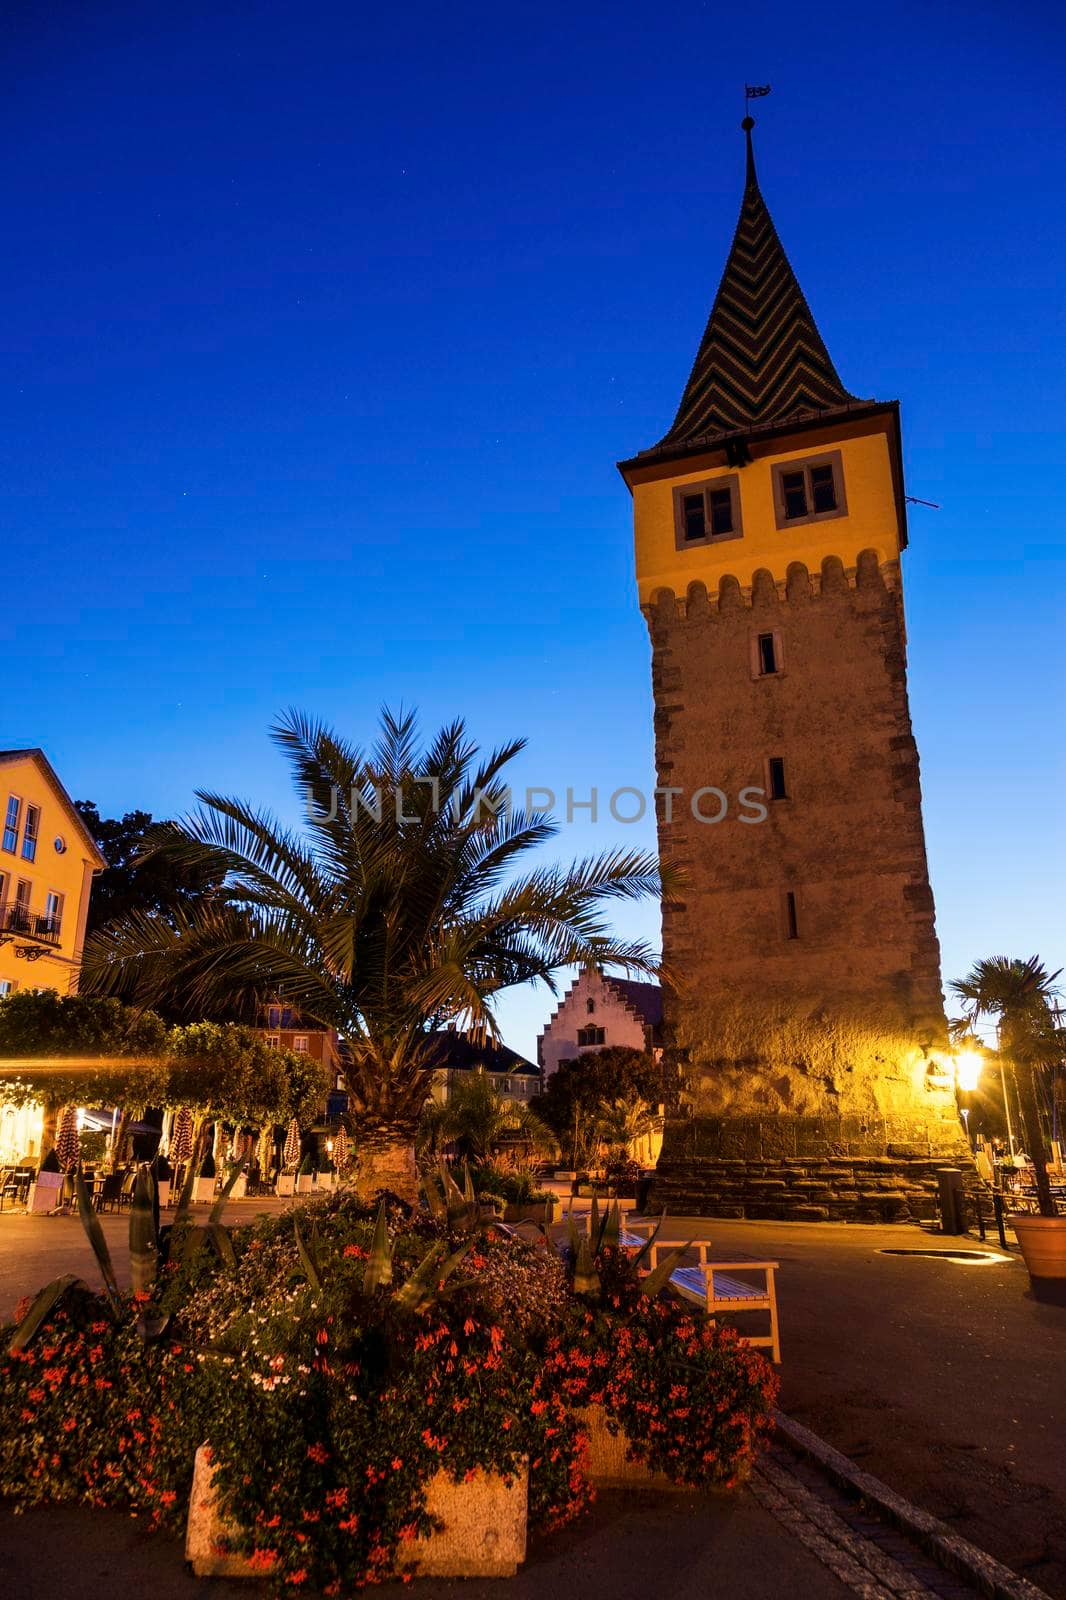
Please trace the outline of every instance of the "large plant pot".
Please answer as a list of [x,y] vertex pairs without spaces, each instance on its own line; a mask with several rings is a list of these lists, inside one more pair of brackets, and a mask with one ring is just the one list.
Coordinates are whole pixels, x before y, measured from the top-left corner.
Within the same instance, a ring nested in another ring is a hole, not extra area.
[[237,1178],[231,1191],[230,1197],[235,1200],[244,1199],[247,1195],[247,1174],[241,1172],[241,1175]]
[[301,1174],[297,1176],[296,1192],[299,1194],[310,1194],[313,1188],[314,1174]]
[[[676,1483],[664,1473],[653,1470],[641,1462],[628,1459],[629,1438],[623,1429],[613,1434],[608,1427],[608,1416],[604,1406],[593,1405],[574,1412],[588,1437],[584,1468],[589,1481],[599,1486],[649,1489],[680,1493],[708,1492],[706,1488],[698,1492],[691,1486]],[[750,1461],[741,1464],[735,1475],[736,1482],[745,1482],[750,1474]]]
[[548,1201],[519,1203],[509,1203],[504,1207],[503,1220],[508,1224],[525,1222],[541,1225],[550,1225],[554,1219],[555,1203],[554,1198]]
[[291,1174],[280,1174],[276,1183],[276,1195],[279,1197],[292,1197],[295,1191],[295,1175]]
[[27,1209],[31,1212],[48,1212],[56,1208],[61,1203],[64,1175],[60,1172],[40,1171],[29,1191]]
[[1040,1281],[1066,1280],[1066,1216],[1048,1217],[1023,1213],[1010,1215],[1009,1220],[1014,1231],[1031,1278]]
[[210,1204],[214,1200],[216,1184],[216,1177],[199,1177],[196,1181],[194,1203],[199,1204]]
[[170,1201],[171,1184],[172,1180],[158,1180],[157,1187],[158,1205],[162,1208],[168,1206]]
[[[444,1526],[429,1536],[403,1545],[397,1555],[401,1570],[417,1566],[419,1575],[437,1577],[513,1577],[526,1552],[528,1473],[525,1467],[511,1481],[478,1469],[468,1481],[456,1482],[443,1471],[436,1473],[427,1486],[427,1511]],[[220,1516],[207,1449],[202,1446],[196,1453],[188,1516],[185,1555],[195,1574],[201,1577],[245,1577],[262,1579],[264,1570],[252,1566],[247,1556],[226,1551],[223,1544],[236,1530]]]

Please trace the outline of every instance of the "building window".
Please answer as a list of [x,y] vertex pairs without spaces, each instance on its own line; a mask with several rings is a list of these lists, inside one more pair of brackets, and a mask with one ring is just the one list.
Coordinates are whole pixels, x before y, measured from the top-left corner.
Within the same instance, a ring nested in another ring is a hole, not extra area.
[[0,872],[0,907],[5,906],[7,901],[8,887],[8,875]]
[[682,549],[713,543],[723,539],[740,537],[742,532],[740,513],[739,481],[735,475],[714,478],[705,484],[684,486],[674,490],[675,534],[677,548]]
[[31,863],[35,860],[40,824],[40,808],[28,802],[25,812],[25,820],[21,853],[23,858]]
[[602,1046],[605,1042],[605,1028],[591,1025],[579,1029],[577,1035],[577,1042],[579,1047]]
[[768,787],[770,798],[774,800],[783,800],[789,798],[786,784],[784,759],[780,757],[773,757],[768,759]]
[[19,879],[16,886],[13,925],[17,924],[24,929],[28,929],[31,898],[31,886],[30,881]]
[[289,1007],[283,1007],[281,1011],[281,1027],[285,1028],[290,1026],[294,1019],[293,1010]]
[[47,931],[57,936],[61,931],[64,903],[64,896],[54,891],[49,891],[46,896],[45,913]]
[[273,1028],[279,1027],[281,1020],[281,1012],[279,1007],[272,1007],[268,1009],[268,1025]]
[[786,939],[795,940],[799,938],[798,910],[796,893],[790,889],[785,896],[785,911]]
[[776,635],[771,632],[758,635],[756,642],[756,668],[758,676],[775,675],[780,669],[780,652]]
[[14,854],[17,848],[19,825],[21,814],[21,799],[11,794],[8,799],[2,841],[2,849]]
[[277,1034],[269,1034],[266,1039],[266,1042],[269,1048],[276,1049],[280,1049],[280,1036]]
[[590,1015],[594,1014],[596,1009],[596,1003],[595,999],[591,997],[587,999],[586,1005],[587,1013]]
[[17,989],[17,980],[9,979],[0,979],[0,998],[6,997],[12,993]]
[[846,515],[841,455],[838,451],[805,461],[780,464],[773,468],[775,510],[778,528]]
[[294,1035],[293,1042],[293,1050],[297,1053],[308,1053],[309,1045],[309,1040],[307,1035]]

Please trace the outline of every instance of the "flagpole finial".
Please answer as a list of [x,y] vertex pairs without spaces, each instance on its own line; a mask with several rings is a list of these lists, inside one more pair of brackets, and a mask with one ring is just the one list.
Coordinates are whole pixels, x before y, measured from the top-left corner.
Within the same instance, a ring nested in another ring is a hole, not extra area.
[[746,140],[746,185],[750,187],[757,184],[757,180],[752,137],[752,130],[755,125],[754,118],[748,115],[743,118],[741,126],[744,131]]

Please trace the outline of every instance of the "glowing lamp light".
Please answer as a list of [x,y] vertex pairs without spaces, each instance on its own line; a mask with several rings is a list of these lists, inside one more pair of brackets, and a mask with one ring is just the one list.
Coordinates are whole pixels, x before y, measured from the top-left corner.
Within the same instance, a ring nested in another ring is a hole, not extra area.
[[955,1057],[956,1080],[959,1089],[964,1092],[973,1092],[978,1086],[983,1062],[979,1051],[967,1049],[958,1052]]

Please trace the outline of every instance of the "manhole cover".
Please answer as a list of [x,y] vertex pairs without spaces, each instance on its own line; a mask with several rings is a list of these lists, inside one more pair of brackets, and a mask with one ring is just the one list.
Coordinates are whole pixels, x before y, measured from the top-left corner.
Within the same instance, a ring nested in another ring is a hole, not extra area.
[[982,1264],[1011,1261],[1011,1257],[992,1251],[943,1248],[899,1247],[885,1247],[877,1253],[899,1256],[918,1256],[945,1259],[964,1264]]

